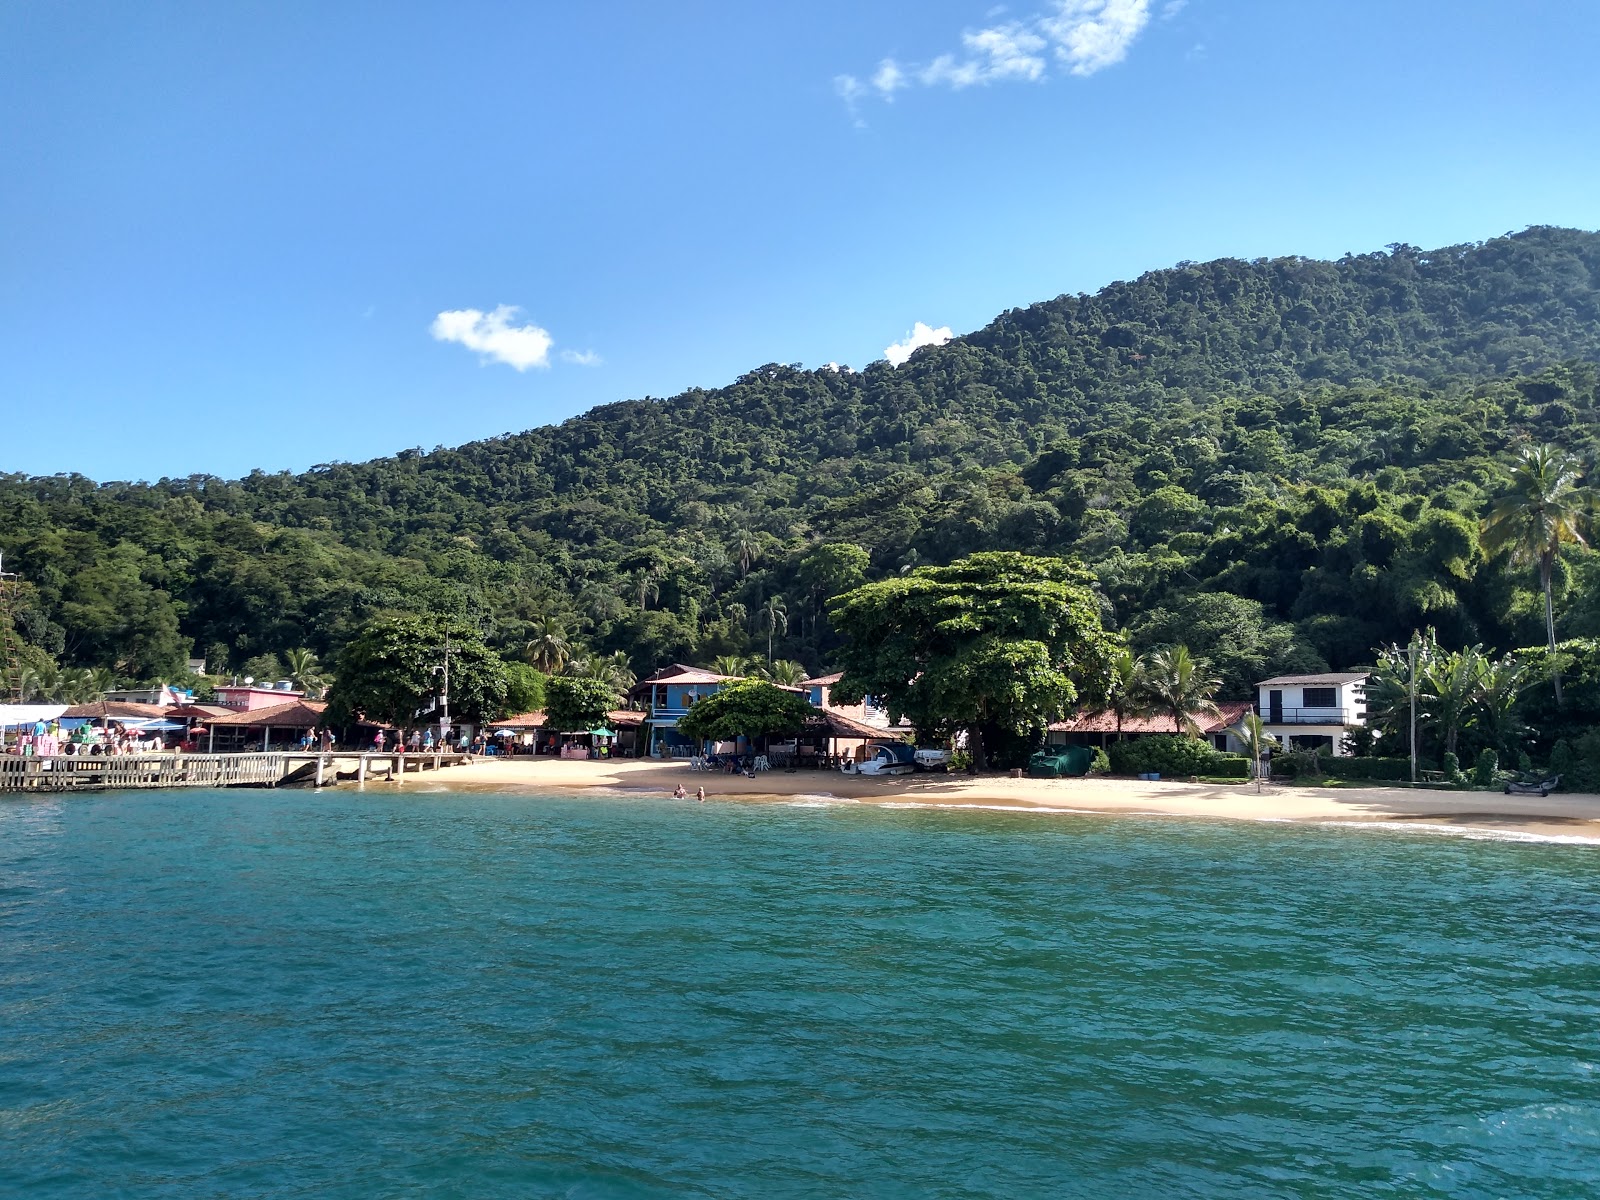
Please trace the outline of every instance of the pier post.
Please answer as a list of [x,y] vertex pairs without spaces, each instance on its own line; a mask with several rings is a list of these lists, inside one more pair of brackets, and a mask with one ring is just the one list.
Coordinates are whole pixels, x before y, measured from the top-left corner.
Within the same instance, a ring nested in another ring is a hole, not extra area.
[[357,779],[359,784],[364,784],[366,780],[367,757],[364,753],[358,756],[358,764]]
[[315,780],[316,787],[322,788],[324,780],[324,771],[325,757],[319,753],[317,758]]

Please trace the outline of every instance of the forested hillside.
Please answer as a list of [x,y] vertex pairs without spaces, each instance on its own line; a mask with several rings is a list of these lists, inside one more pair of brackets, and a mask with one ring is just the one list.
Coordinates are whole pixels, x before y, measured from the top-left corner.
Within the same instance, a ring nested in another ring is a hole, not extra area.
[[[473,618],[508,658],[551,629],[596,652],[625,651],[636,669],[759,649],[824,669],[836,644],[822,607],[829,594],[867,578],[991,548],[1078,555],[1099,577],[1107,619],[1147,645],[1184,632],[1239,685],[1261,668],[1369,663],[1375,646],[1431,623],[1445,643],[1538,644],[1544,639],[1536,577],[1483,555],[1478,520],[1503,480],[1506,454],[1522,441],[1557,442],[1593,460],[1600,380],[1600,234],[1541,227],[1484,243],[1426,252],[1405,246],[1331,262],[1286,259],[1190,264],[1005,313],[985,328],[892,368],[881,361],[859,372],[766,365],[721,388],[608,405],[562,424],[463,446],[288,474],[98,484],[78,477],[0,477],[0,550],[27,581],[16,621],[33,664],[109,668],[130,679],[177,675],[191,649],[224,670],[303,646],[327,655],[367,614],[425,608]],[[1560,563],[1556,592],[1563,633],[1600,635],[1593,560],[1583,552]]]

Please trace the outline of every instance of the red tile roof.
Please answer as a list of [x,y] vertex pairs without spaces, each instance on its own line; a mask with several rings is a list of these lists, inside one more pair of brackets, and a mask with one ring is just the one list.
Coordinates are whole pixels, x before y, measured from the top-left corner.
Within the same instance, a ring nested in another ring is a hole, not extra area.
[[[1116,734],[1117,721],[1115,713],[1108,712],[1081,712],[1065,721],[1050,724],[1051,731],[1088,734]],[[1219,716],[1190,714],[1204,735],[1216,734],[1236,725],[1244,715],[1253,710],[1253,702],[1247,701],[1218,701]],[[1124,718],[1122,732],[1128,735],[1138,735],[1174,732],[1174,723],[1170,714],[1131,716]]]
[[83,719],[138,720],[159,719],[170,715],[171,709],[160,706],[126,702],[100,701],[94,703],[70,706],[62,715],[64,719]]
[[310,728],[322,724],[327,704],[311,701],[297,700],[281,705],[251,710],[233,711],[210,718],[210,724],[214,727],[255,727]]

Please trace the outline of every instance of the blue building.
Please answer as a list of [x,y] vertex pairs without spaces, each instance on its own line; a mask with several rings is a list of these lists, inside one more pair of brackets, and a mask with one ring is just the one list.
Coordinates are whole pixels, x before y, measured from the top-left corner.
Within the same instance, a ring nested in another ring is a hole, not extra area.
[[729,683],[737,681],[739,677],[723,675],[683,664],[672,664],[646,679],[639,681],[629,694],[644,712],[643,752],[652,757],[688,757],[698,752],[698,742],[678,732],[677,723],[697,701],[713,694]]

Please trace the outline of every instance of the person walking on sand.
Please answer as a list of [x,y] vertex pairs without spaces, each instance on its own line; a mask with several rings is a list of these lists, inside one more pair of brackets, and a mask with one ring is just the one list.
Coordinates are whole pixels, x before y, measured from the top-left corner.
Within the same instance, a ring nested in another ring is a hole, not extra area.
[[705,790],[703,786],[697,787],[696,797],[698,802],[704,802],[706,798]]

